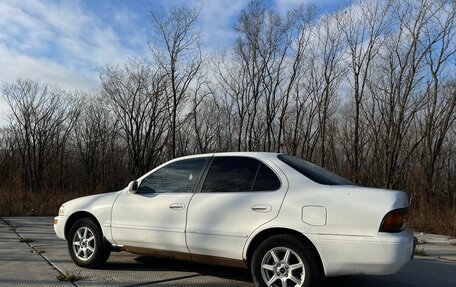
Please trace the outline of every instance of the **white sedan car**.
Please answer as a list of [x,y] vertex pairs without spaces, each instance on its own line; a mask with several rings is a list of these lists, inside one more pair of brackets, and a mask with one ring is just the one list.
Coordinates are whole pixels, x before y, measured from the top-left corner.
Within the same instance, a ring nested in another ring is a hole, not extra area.
[[361,187],[320,167],[295,157],[283,154],[251,152],[239,152],[196,155],[179,158],[163,164],[131,183],[122,191],[83,197],[64,203],[54,221],[54,228],[57,236],[68,241],[70,255],[76,264],[83,267],[96,267],[106,262],[112,250],[163,257],[168,257],[198,262],[250,268],[255,282],[259,286],[317,286],[323,277],[356,274],[370,274],[375,275],[395,273],[411,260],[414,252],[414,235],[406,228],[409,200],[404,192]]

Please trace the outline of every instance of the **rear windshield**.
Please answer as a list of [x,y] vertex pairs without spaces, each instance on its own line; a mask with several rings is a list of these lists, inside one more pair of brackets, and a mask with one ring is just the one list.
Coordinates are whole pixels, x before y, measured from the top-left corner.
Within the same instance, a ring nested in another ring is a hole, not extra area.
[[314,164],[290,155],[278,155],[278,158],[282,161],[313,181],[325,185],[355,185],[354,183],[347,179],[333,173],[328,170]]

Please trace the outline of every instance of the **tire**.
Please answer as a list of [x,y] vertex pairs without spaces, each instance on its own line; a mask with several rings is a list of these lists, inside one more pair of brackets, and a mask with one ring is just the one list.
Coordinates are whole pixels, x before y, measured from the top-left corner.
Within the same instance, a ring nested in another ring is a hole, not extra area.
[[90,268],[98,267],[104,264],[110,256],[111,248],[104,238],[102,232],[96,223],[92,219],[84,218],[75,222],[71,228],[67,239],[68,247],[70,255],[75,264],[81,267]]
[[281,234],[272,236],[265,240],[256,248],[251,261],[251,270],[255,285],[263,287],[270,286],[278,287],[285,286],[294,286],[313,287],[320,286],[322,276],[316,259],[312,251],[301,241],[295,236],[287,234]]

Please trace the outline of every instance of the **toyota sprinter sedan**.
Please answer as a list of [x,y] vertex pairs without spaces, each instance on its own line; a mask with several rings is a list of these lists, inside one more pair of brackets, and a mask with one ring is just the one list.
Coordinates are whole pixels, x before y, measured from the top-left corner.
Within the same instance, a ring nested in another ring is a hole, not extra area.
[[379,275],[396,273],[411,259],[414,251],[414,235],[406,228],[409,201],[405,192],[361,187],[316,165],[286,154],[250,152],[193,155],[172,160],[156,168],[133,182],[121,191],[78,198],[63,204],[54,220],[54,228],[58,237],[67,240],[69,252],[74,262],[81,267],[93,268],[104,264],[112,251],[122,251],[159,257],[168,257],[196,262],[250,268],[256,286],[317,286],[323,277],[362,274]]

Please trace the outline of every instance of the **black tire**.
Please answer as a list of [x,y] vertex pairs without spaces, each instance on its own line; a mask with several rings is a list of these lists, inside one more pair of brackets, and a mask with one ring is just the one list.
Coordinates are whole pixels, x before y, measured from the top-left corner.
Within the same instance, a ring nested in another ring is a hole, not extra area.
[[70,229],[67,240],[69,253],[75,264],[81,267],[90,268],[98,267],[104,264],[110,256],[111,250],[110,246],[103,236],[102,232],[96,223],[91,218],[83,218],[76,221]]
[[[282,286],[282,280],[286,280],[287,286],[294,286],[313,287],[320,286],[322,277],[317,259],[311,250],[301,241],[295,236],[287,234],[281,234],[272,236],[262,242],[256,249],[252,257],[251,264],[251,272],[256,286],[266,287],[266,286]],[[288,259],[285,258],[288,252]],[[263,265],[268,268],[261,268]],[[269,285],[267,281],[272,281]]]

